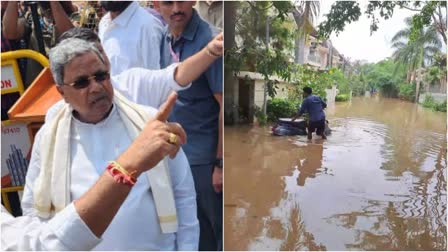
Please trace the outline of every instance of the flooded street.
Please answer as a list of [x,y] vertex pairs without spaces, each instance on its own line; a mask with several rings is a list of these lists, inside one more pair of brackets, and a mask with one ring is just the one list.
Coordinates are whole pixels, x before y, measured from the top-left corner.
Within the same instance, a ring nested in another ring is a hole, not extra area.
[[308,143],[305,136],[281,137],[271,136],[269,128],[242,126],[225,128],[225,197],[224,202],[225,250],[446,250],[447,199],[446,194],[447,165],[446,152],[446,113],[433,112],[415,104],[394,99],[370,98],[354,98],[351,102],[337,103],[326,111],[333,133],[324,142],[314,135],[312,142]]

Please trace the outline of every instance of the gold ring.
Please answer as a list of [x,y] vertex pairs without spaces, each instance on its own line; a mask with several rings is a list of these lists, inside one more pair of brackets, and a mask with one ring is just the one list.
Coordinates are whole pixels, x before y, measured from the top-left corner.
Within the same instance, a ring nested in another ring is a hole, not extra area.
[[176,145],[178,141],[177,142],[178,138],[177,140],[177,135],[173,133],[170,133],[168,141],[171,145],[172,144]]

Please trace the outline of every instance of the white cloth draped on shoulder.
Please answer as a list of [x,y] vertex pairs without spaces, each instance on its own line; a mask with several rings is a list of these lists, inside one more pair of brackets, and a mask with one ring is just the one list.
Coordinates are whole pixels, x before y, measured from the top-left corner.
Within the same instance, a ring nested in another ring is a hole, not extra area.
[[[70,166],[70,128],[73,108],[69,104],[65,104],[57,113],[43,134],[41,145],[41,151],[42,155],[41,164],[41,169],[35,183],[34,197],[35,203],[34,207],[38,211],[38,215],[43,218],[49,218],[64,208],[71,202],[70,195],[70,173],[68,170]],[[166,158],[150,170],[145,173],[150,183],[153,196],[162,233],[173,233],[177,231],[178,225],[174,196]],[[118,112],[126,128],[132,139],[135,139],[142,130],[150,118],[142,106],[128,100],[116,90],[114,90],[114,103],[117,107]]]

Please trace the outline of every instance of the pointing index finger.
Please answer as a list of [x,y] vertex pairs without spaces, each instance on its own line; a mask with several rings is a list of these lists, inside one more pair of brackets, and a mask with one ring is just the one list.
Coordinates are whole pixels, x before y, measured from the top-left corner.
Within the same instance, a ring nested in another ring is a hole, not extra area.
[[175,104],[177,97],[177,93],[173,91],[168,97],[166,101],[162,104],[157,113],[155,117],[155,120],[158,120],[162,122],[166,122]]

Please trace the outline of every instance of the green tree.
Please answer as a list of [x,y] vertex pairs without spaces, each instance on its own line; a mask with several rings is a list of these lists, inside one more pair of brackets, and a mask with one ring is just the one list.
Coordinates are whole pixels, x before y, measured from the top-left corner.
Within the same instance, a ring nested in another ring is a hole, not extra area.
[[[287,72],[285,68],[289,61],[289,51],[292,47],[292,43],[289,39],[292,35],[290,27],[285,19],[285,14],[274,7],[274,3],[266,1],[267,2],[239,2],[235,14],[235,25],[234,40],[236,41],[231,48],[226,46],[226,62],[233,72],[237,73],[242,70],[258,72],[267,77],[274,74],[287,78]],[[267,45],[266,36],[266,29],[267,21],[270,28],[269,33],[269,46]]]
[[367,87],[368,87],[367,83],[365,80],[364,73],[360,73],[359,75],[354,75],[351,80],[352,84],[353,97],[354,96],[360,96],[364,95],[365,91],[367,91]]
[[[237,99],[238,81],[233,77],[243,70],[261,73],[266,81],[267,93],[275,96],[275,82],[270,81],[270,77],[275,75],[287,81],[290,77],[289,69],[291,54],[293,46],[292,33],[294,26],[294,21],[286,15],[290,9],[290,1],[280,2],[273,1],[257,2],[242,1],[240,2],[230,2],[225,5],[226,16],[225,37],[225,92],[227,97],[237,97],[235,98],[226,98],[226,111],[231,111],[231,114],[226,114],[226,122],[236,122],[238,116]],[[269,27],[269,32],[268,41],[266,38],[266,27]]]
[[352,65],[352,70],[353,74],[348,77],[348,81],[350,84],[351,91],[353,91],[353,96],[363,96],[367,90],[371,90],[375,87],[373,86],[369,86],[365,76],[366,76],[368,68],[368,66],[370,65],[361,63],[361,61],[357,60]]
[[[425,27],[429,27],[432,23],[436,27],[436,31],[441,35],[446,46],[447,42],[447,36],[446,34],[447,28],[446,24],[447,20],[447,8],[446,1],[369,1],[366,11],[364,12],[371,20],[370,30],[372,34],[374,32],[378,29],[378,15],[386,20],[393,16],[394,9],[399,8],[407,9],[416,13],[412,16],[411,41],[417,39],[418,35],[418,31]],[[319,25],[319,34],[321,38],[327,38],[334,32],[337,34],[344,30],[345,25],[358,20],[361,15],[361,10],[358,2],[350,1],[339,1],[333,4],[329,13],[325,15],[327,19]]]
[[319,1],[305,1],[301,0],[295,2],[295,4],[290,6],[290,10],[293,15],[297,28],[295,39],[295,58],[294,62],[297,64],[304,64],[304,58],[303,60],[305,45],[307,42],[308,35],[311,34],[314,29],[314,25],[313,25],[315,18],[319,15],[320,9],[320,5]]
[[291,81],[293,85],[290,91],[289,98],[292,101],[301,103],[302,99],[303,91],[302,89],[306,86],[311,87],[313,91],[313,94],[319,95],[320,97],[325,98],[326,94],[325,89],[330,87],[334,84],[334,80],[332,77],[332,71],[317,71],[310,66],[297,64],[293,66],[292,70],[293,74],[292,73]]
[[405,80],[406,75],[403,67],[397,67],[395,62],[391,59],[387,59],[374,64],[368,64],[366,67],[366,74],[365,78],[369,87],[370,88],[379,89],[382,95],[386,97],[398,97],[399,89],[400,84]]
[[436,66],[433,66],[429,68],[426,74],[426,79],[429,83],[430,85],[434,85],[442,79],[446,75],[446,71],[444,72],[441,68]]
[[435,27],[431,26],[425,29],[423,28],[419,30],[418,37],[412,41],[409,40],[412,30],[412,18],[406,18],[405,21],[407,27],[397,32],[391,40],[394,51],[392,55],[395,61],[406,66],[408,73],[408,77],[407,81],[409,82],[414,80],[414,73],[418,68],[427,66],[432,60],[435,55],[439,53],[442,46],[441,42],[438,37]]
[[[429,65],[433,59],[435,55],[439,53],[442,46],[442,42],[439,39],[435,26],[433,25],[428,28],[421,28],[418,32],[417,37],[412,40],[410,38],[413,34],[413,25],[411,17],[404,20],[407,26],[407,27],[397,32],[392,39],[392,47],[394,50],[392,56],[396,62],[406,67],[407,71],[407,77],[406,81],[409,83],[415,81],[416,69],[423,68]],[[420,81],[417,81],[415,89],[415,99],[418,100],[420,85]]]
[[[290,61],[290,53],[294,48],[294,40],[296,44],[295,53],[297,58],[298,50],[303,50],[304,46],[297,46],[299,40],[304,40],[313,29],[313,19],[319,15],[319,1],[297,1],[293,3],[288,1],[265,1],[263,2],[240,2],[235,15],[235,36],[238,42],[231,48],[226,49],[226,65],[230,65],[234,73],[244,70],[261,73],[266,81],[267,92],[271,97],[275,97],[275,82],[270,80],[271,76],[276,75],[286,81],[291,80],[291,69],[293,67]],[[294,18],[293,20],[289,15],[291,12]],[[269,25],[269,35],[266,30]]]
[[[446,80],[447,76],[447,55],[443,53],[438,53],[434,55],[433,60],[431,65],[427,70],[427,71],[425,75],[425,80],[431,85],[436,85],[434,84],[439,83],[443,80]],[[442,88],[442,86],[439,87]]]
[[345,25],[358,20],[361,15],[361,10],[358,2],[354,1],[341,1],[333,4],[329,13],[324,15],[327,19],[318,26],[320,38],[329,38],[332,32],[335,32],[337,35],[344,30]]
[[344,74],[340,69],[333,68],[329,70],[329,77],[331,80],[329,84],[336,85],[339,90],[339,92],[344,94],[348,94],[352,89],[350,85],[350,81]]

